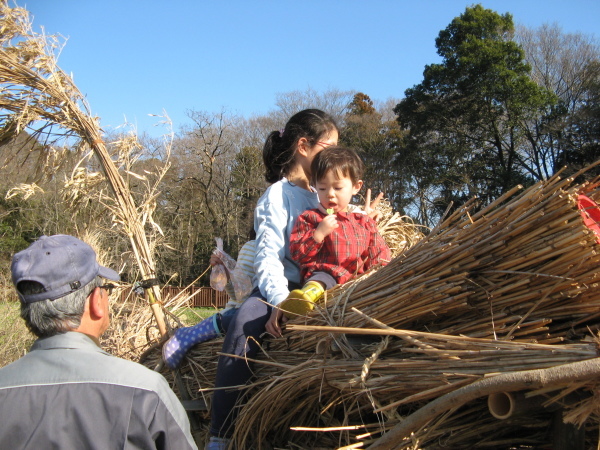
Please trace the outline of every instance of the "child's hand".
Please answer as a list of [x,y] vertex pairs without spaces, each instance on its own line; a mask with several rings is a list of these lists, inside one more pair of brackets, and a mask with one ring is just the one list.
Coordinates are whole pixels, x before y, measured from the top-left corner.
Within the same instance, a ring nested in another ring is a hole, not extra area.
[[336,215],[331,213],[330,215],[325,216],[316,229],[314,233],[314,237],[315,241],[319,243],[323,241],[333,230],[339,226]]
[[383,193],[379,193],[375,199],[371,203],[371,189],[367,189],[365,205],[364,209],[367,214],[376,221],[379,219],[382,214],[381,211],[375,209],[384,195]]
[[212,266],[220,265],[224,265],[223,262],[220,257],[216,255],[213,252],[210,257],[209,264]]

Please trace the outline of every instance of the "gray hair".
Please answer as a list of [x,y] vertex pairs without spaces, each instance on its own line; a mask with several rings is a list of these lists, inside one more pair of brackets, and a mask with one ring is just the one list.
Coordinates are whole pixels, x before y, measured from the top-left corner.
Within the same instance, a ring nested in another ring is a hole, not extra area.
[[[76,291],[54,300],[44,300],[32,303],[25,303],[21,302],[21,315],[30,331],[40,338],[47,337],[73,330],[79,327],[85,309],[86,299],[95,288],[102,285],[102,278],[96,276],[91,282]],[[41,284],[33,281],[23,281],[19,283],[19,289],[24,295],[38,293],[43,288]]]

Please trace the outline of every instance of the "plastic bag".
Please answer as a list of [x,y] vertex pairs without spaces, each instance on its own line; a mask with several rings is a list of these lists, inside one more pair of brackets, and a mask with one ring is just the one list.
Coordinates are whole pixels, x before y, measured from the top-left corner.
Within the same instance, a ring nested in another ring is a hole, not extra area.
[[227,283],[227,274],[226,270],[224,266],[219,264],[212,267],[210,278],[210,286],[214,289],[218,291],[223,291]]
[[228,254],[223,251],[223,243],[221,238],[215,238],[217,247],[213,252],[224,264],[218,264],[212,267],[210,278],[210,284],[213,289],[220,291],[224,290],[229,278],[231,277],[231,273],[235,267],[236,263]]
[[231,273],[231,280],[235,294],[235,299],[236,303],[241,304],[251,293],[253,289],[252,279],[239,267],[237,265]]
[[227,306],[237,307],[249,296],[253,289],[252,279],[245,273],[242,268],[238,267],[236,261],[223,251],[222,238],[215,238],[218,247],[212,252],[224,263],[213,266],[210,278],[210,285],[215,289],[221,291],[225,290],[229,279],[232,288],[227,291],[231,298]]

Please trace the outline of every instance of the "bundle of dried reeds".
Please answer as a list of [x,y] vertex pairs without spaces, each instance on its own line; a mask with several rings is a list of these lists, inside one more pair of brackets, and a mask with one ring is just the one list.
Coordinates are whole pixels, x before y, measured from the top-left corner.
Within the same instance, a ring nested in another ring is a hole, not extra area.
[[[597,342],[565,345],[547,345],[443,335],[401,330],[362,329],[364,333],[394,336],[390,341],[380,341],[355,349],[363,358],[344,358],[339,350],[326,354],[304,353],[266,350],[256,367],[257,382],[249,387],[236,430],[239,447],[248,449],[252,443],[268,442],[282,446],[293,442],[328,448],[357,444],[361,447],[373,442],[384,432],[403,422],[401,416],[431,400],[479,380],[519,371],[542,369],[596,358]],[[210,406],[210,393],[216,368],[216,352],[220,351],[221,341],[215,341],[198,346],[188,357],[189,363],[180,368],[187,392],[195,393]],[[446,425],[439,419],[435,427],[426,427],[418,436],[420,440],[446,433]],[[590,383],[578,384],[569,382],[568,386],[559,383],[538,393],[547,395],[551,391],[571,390],[584,387]],[[496,424],[497,433],[509,433],[517,422],[508,421]],[[330,330],[294,325],[293,330],[324,333]],[[470,434],[472,439],[489,438],[472,428]],[[335,329],[336,333],[350,332],[357,333],[357,329]],[[559,401],[563,394],[547,399],[548,403]],[[491,424],[491,417],[488,412],[483,419]]]
[[[355,431],[346,431],[351,443],[366,442],[400,421],[399,411],[419,405],[493,374],[538,369],[596,357],[596,344],[569,346],[549,346],[446,336],[430,336],[414,333],[418,338],[418,345],[396,340],[386,344],[385,340],[365,359],[328,359],[316,358],[302,362],[274,376],[249,397],[242,410],[236,433],[241,444],[264,441],[270,431],[277,430],[270,440],[282,439],[276,443],[283,444],[288,440],[294,440],[294,426],[310,427],[361,426]],[[344,410],[343,421],[339,416],[326,414],[338,410]],[[357,439],[366,429],[371,430],[368,439]],[[293,408],[281,399],[294,397]],[[412,333],[398,332],[400,336]],[[372,422],[364,422],[368,417]]]
[[[322,307],[307,320],[307,324],[352,327],[365,327],[365,317],[351,312],[352,307],[390,327],[468,334],[473,336],[535,340],[555,339],[564,336],[565,323],[582,328],[598,309],[597,291],[599,254],[595,235],[584,223],[577,205],[577,196],[586,186],[572,185],[572,179],[562,180],[557,176],[515,195],[515,190],[476,214],[471,214],[469,204],[443,222],[426,237],[380,270],[331,291]],[[291,348],[313,348],[318,336],[295,334],[287,339]]]
[[418,242],[425,237],[425,232],[428,231],[426,227],[416,224],[409,216],[402,216],[397,212],[394,211],[388,199],[383,198],[379,203],[376,208],[381,214],[377,221],[378,229],[391,251],[392,258],[396,257],[413,246]]
[[[242,403],[234,438],[242,449],[266,440],[277,445],[305,444],[356,448],[376,444],[383,431],[392,430],[410,413],[439,398],[498,374],[532,373],[595,359],[598,344],[589,338],[599,329],[597,284],[600,258],[595,234],[583,223],[576,196],[583,191],[594,198],[593,185],[575,185],[572,179],[562,180],[557,176],[519,193],[517,188],[477,214],[467,205],[452,215],[416,244],[386,266],[327,293],[327,301],[310,316],[289,322],[283,339],[270,340],[256,366],[257,380]],[[209,399],[220,341],[196,348],[189,356],[190,364],[183,369],[189,378],[188,388]],[[401,445],[403,449],[448,432],[444,420],[433,421],[438,413],[411,431]],[[557,382],[541,391],[554,392],[555,401],[574,388],[595,391],[595,380],[587,379]],[[568,410],[581,423],[598,413],[593,401]],[[358,335],[383,336],[365,347],[356,344]],[[453,435],[454,443],[487,438],[471,429],[463,441]],[[496,427],[507,432],[510,421]],[[456,417],[452,415],[451,426],[457,426]],[[530,434],[522,440],[536,441]]]

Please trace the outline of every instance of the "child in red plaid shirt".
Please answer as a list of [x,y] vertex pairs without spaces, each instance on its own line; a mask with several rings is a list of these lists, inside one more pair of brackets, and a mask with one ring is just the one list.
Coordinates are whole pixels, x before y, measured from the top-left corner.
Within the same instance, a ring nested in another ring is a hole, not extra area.
[[305,282],[304,287],[292,291],[281,306],[287,317],[302,315],[313,309],[316,301],[321,298],[325,290],[332,288],[336,284],[343,284],[355,276],[362,274],[374,266],[387,264],[390,259],[390,250],[379,233],[375,221],[365,213],[349,211],[349,204],[353,196],[359,192],[363,184],[361,179],[364,169],[364,164],[356,152],[351,149],[332,145],[317,154],[311,164],[311,174],[319,199],[319,207],[303,212],[296,221],[290,237],[290,252],[293,259],[300,265],[302,278]]

